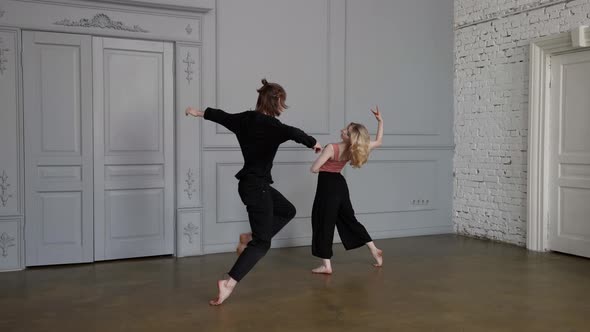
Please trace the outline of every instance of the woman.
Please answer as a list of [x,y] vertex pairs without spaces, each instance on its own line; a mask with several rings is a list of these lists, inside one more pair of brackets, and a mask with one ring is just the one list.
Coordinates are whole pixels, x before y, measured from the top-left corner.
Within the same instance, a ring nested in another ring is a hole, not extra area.
[[356,218],[350,199],[348,186],[345,179],[340,172],[349,162],[353,168],[359,168],[367,162],[371,150],[382,144],[383,128],[383,121],[378,106],[375,111],[371,110],[378,122],[378,128],[376,140],[371,142],[368,131],[364,125],[356,123],[351,123],[345,128],[341,130],[341,137],[342,141],[327,145],[310,169],[314,173],[319,173],[316,192],[312,212],[312,254],[322,259],[322,265],[311,271],[315,273],[332,274],[332,269],[331,261],[334,230],[336,226],[346,251],[367,245],[376,262],[374,266],[381,267],[383,262],[382,251],[376,247],[365,228]]

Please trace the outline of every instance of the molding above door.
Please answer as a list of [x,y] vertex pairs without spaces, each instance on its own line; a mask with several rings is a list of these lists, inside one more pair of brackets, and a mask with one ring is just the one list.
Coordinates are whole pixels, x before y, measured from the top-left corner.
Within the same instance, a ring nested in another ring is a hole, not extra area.
[[24,29],[122,37],[169,41],[202,42],[202,15],[208,12],[214,8],[214,3],[207,5],[210,1],[206,0],[198,1],[192,6],[180,6],[188,0],[175,0],[170,4],[158,4],[153,0],[92,0],[3,0],[0,10],[4,13],[0,20],[1,25]]
[[165,3],[157,0],[83,0],[83,1],[108,3],[115,4],[120,4],[150,8],[184,11],[198,13],[207,13],[215,8],[215,0],[169,0]]

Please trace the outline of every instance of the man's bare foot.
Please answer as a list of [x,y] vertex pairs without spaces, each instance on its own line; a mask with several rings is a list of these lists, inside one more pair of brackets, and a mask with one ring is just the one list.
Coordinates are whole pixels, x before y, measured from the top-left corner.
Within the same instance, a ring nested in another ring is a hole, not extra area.
[[228,280],[219,280],[217,284],[218,284],[218,287],[219,293],[217,298],[209,301],[209,304],[213,306],[217,306],[223,303],[231,294],[235,286],[235,280],[233,286],[231,283],[232,279]]
[[252,240],[252,233],[241,233],[239,239],[239,243],[236,249],[236,252],[238,256],[242,254],[242,253],[245,249],[246,248],[248,243]]
[[236,252],[238,256],[242,254],[242,253],[245,249],[247,246],[247,245],[240,243],[239,243],[236,248]]
[[332,270],[331,267],[328,267],[324,265],[320,265],[322,266],[316,268],[312,270],[312,273],[321,274],[332,274]]
[[381,249],[377,249],[374,251],[372,250],[371,252],[376,262],[373,266],[378,267],[382,267],[383,263],[383,252]]

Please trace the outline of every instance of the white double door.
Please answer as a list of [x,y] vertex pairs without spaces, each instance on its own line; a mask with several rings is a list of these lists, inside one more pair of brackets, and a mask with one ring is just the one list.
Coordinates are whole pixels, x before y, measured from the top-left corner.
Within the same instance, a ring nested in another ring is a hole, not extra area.
[[25,214],[26,262],[27,266],[73,263],[146,256],[172,254],[174,238],[173,181],[174,174],[173,113],[173,62],[172,45],[168,43],[95,37],[80,35],[25,31],[23,35],[23,76],[26,182]]

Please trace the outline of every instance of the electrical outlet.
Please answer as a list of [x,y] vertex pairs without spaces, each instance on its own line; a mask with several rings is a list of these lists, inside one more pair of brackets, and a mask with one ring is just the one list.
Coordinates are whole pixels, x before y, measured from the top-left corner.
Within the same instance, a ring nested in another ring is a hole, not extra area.
[[415,206],[425,206],[429,205],[429,200],[427,199],[413,199],[412,201],[411,199],[410,205]]

